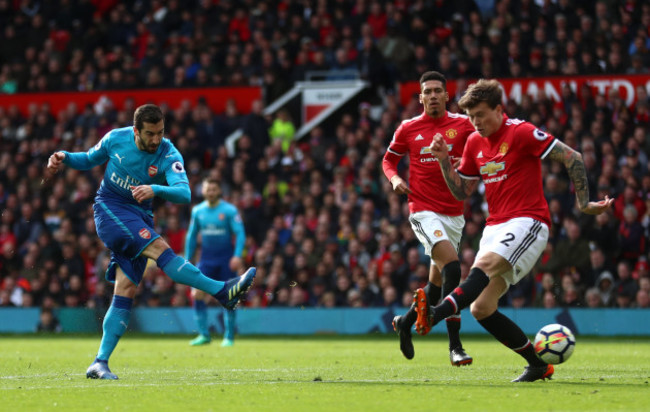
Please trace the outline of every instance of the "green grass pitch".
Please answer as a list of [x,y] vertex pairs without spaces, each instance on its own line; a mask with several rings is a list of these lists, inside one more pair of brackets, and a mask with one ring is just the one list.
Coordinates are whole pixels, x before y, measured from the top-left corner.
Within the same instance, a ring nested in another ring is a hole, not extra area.
[[0,409],[7,411],[263,411],[389,411],[393,412],[410,411],[646,411],[650,409],[650,339],[613,339],[577,337],[577,347],[571,359],[556,367],[554,380],[522,384],[509,383],[523,371],[525,361],[489,337],[464,337],[464,347],[474,358],[473,366],[457,368],[449,365],[446,338],[441,335],[414,338],[416,356],[410,362],[401,356],[396,335],[277,337],[240,337],[233,348],[220,348],[218,339],[204,347],[188,347],[189,336],[150,336],[126,334],[110,361],[111,370],[121,378],[117,381],[86,380],[85,371],[92,360],[99,344],[99,336],[0,336]]

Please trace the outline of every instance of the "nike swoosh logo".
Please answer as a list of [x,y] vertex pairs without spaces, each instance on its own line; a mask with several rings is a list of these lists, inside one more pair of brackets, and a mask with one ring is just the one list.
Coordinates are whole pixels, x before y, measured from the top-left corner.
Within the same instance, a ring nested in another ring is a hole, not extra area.
[[120,324],[126,329],[128,326],[124,321],[120,321]]

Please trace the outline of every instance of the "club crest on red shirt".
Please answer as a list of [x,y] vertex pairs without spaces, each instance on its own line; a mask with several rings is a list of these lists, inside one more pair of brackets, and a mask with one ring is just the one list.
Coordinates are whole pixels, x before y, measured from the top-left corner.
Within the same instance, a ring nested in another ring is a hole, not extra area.
[[149,239],[151,238],[151,234],[149,230],[146,228],[142,228],[139,232],[139,236],[144,239]]
[[148,174],[150,177],[154,177],[157,173],[158,169],[156,166],[152,165],[148,167]]
[[447,137],[451,139],[455,138],[457,136],[458,132],[456,129],[448,129],[445,134],[446,134]]

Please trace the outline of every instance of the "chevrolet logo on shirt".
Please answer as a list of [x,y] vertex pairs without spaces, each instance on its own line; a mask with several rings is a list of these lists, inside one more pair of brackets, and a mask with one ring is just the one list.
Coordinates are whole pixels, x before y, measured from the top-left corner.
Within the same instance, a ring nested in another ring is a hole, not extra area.
[[[423,146],[421,149],[420,154],[432,154],[431,148],[428,146]],[[449,152],[451,152],[453,147],[453,144],[448,144],[447,147]]]
[[487,174],[488,176],[492,176],[496,175],[499,171],[501,171],[505,169],[505,162],[501,162],[497,163],[493,161],[487,163],[480,168],[480,172],[483,176],[483,174]]

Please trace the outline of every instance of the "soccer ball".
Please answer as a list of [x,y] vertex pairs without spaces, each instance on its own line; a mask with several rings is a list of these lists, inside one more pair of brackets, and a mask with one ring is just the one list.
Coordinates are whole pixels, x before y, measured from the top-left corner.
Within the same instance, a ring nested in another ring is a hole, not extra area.
[[559,364],[564,362],[570,357],[574,350],[575,346],[575,339],[573,334],[569,328],[559,324],[550,324],[541,328],[536,335],[534,345],[535,351],[538,357],[545,362],[551,364]]

